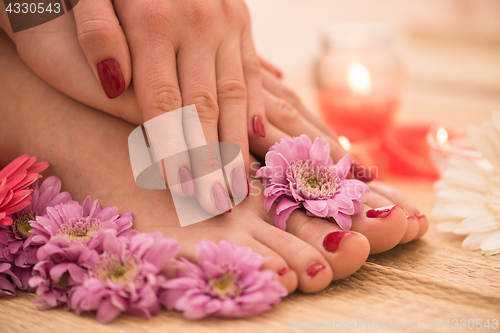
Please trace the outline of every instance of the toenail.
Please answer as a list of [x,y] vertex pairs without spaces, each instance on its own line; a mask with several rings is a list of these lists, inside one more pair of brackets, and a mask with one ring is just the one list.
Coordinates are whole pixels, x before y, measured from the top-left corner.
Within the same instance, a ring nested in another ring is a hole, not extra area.
[[342,241],[344,237],[350,234],[352,234],[352,232],[348,231],[335,231],[337,232],[332,232],[325,236],[323,243],[323,246],[326,251],[331,252],[335,252],[340,248],[341,244]]
[[414,214],[414,215],[418,220],[425,219],[426,217],[425,215],[418,213]]
[[385,218],[389,216],[396,208],[401,206],[395,205],[393,206],[389,206],[372,209],[371,209],[366,212],[366,216],[369,218]]
[[279,269],[277,273],[278,273],[279,276],[283,276],[287,273],[291,271],[293,271],[293,269],[289,267],[284,267],[280,269]]
[[307,274],[312,277],[316,276],[318,272],[326,268],[325,266],[320,263],[313,263],[307,270]]

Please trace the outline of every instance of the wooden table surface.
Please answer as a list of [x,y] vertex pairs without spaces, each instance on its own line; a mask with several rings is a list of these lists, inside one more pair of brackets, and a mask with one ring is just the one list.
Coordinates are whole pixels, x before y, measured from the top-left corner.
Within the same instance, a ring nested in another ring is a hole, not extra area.
[[[384,323],[413,325],[423,324],[420,331],[428,331],[429,321],[443,330],[447,319],[490,319],[500,319],[500,256],[484,257],[477,252],[468,252],[460,248],[462,237],[438,233],[432,221],[429,232],[422,240],[394,248],[386,253],[370,257],[365,265],[351,277],[333,283],[322,292],[312,295],[294,293],[273,310],[259,317],[237,320],[206,319],[201,321],[187,321],[179,313],[163,311],[150,321],[125,315],[108,325],[102,325],[89,315],[78,316],[60,309],[41,312],[30,302],[37,296],[20,292],[17,298],[0,300],[0,332],[166,332],[279,332],[294,331],[294,323],[321,322],[325,325],[349,325],[358,320],[370,321],[372,325]],[[472,122],[477,123],[488,118],[491,111],[500,106],[500,50],[486,45],[472,45],[455,41],[449,43],[415,33],[406,51],[407,80],[399,120],[463,124]],[[390,180],[408,194],[426,215],[430,215],[434,198],[432,183]],[[370,327],[361,325],[352,331],[367,331]],[[491,328],[484,331],[495,331]]]

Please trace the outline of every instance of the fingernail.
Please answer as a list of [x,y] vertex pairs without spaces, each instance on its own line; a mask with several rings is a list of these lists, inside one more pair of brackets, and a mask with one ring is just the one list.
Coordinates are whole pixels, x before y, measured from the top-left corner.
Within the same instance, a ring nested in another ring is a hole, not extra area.
[[391,214],[397,207],[400,207],[397,205],[393,205],[395,206],[390,206],[372,209],[371,209],[366,212],[366,216],[369,218],[385,218]]
[[312,277],[316,276],[318,272],[326,268],[325,266],[320,263],[313,263],[307,270],[307,274]]
[[352,162],[351,167],[353,177],[361,181],[366,182],[373,181],[371,180],[375,179],[375,175],[369,170],[364,166],[362,166],[354,162]]
[[215,183],[212,187],[212,196],[215,208],[220,211],[222,212],[226,212],[231,209],[231,206],[229,198],[227,193],[223,187],[220,183]]
[[257,134],[264,138],[266,137],[266,134],[265,129],[262,120],[263,119],[259,116],[257,115],[253,117],[253,132]]
[[280,269],[279,269],[277,273],[278,273],[279,276],[282,276],[291,271],[293,271],[293,269],[289,267],[284,267]]
[[113,59],[109,58],[102,61],[97,64],[97,68],[99,79],[104,91],[108,98],[113,99],[119,96],[124,92],[125,88],[125,81],[122,72],[118,63]]
[[196,189],[195,184],[193,180],[193,177],[190,171],[187,167],[181,167],[179,170],[179,177],[181,188],[184,194],[191,197],[196,197]]
[[336,252],[340,247],[342,241],[344,237],[350,234],[352,234],[352,232],[348,231],[335,231],[337,232],[332,232],[327,235],[324,239],[323,244],[324,249],[329,252]]
[[232,193],[242,197],[247,196],[249,191],[248,181],[245,168],[244,166],[238,166],[234,168],[233,169],[231,173],[231,182],[232,186],[231,187]]

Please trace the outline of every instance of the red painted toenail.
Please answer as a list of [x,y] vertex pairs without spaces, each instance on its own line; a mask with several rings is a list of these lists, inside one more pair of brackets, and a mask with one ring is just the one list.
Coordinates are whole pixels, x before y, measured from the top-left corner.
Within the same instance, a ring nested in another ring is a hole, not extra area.
[[278,273],[279,276],[282,276],[291,271],[293,271],[293,269],[289,267],[284,267],[280,269],[279,269],[277,273]]
[[426,216],[422,214],[418,213],[414,214],[414,215],[418,220],[426,218]]
[[340,247],[342,239],[349,234],[353,233],[349,231],[335,231],[337,232],[332,232],[330,233],[324,238],[323,245],[326,251],[331,252],[336,252]]
[[395,205],[394,206],[390,206],[372,209],[367,211],[365,215],[369,218],[385,218],[389,216],[396,208],[401,206]]
[[307,273],[308,275],[312,277],[316,276],[318,272],[326,268],[325,266],[320,263],[314,263],[308,268]]

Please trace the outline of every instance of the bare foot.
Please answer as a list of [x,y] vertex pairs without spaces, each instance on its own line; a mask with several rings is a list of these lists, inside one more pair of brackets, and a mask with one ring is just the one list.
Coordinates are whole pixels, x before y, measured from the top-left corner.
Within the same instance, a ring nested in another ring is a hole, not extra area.
[[181,245],[180,255],[196,261],[195,245],[203,239],[217,242],[221,239],[227,239],[240,246],[248,246],[262,255],[272,257],[264,266],[277,272],[280,280],[290,292],[297,288],[304,292],[315,292],[324,288],[333,280],[343,278],[352,274],[365,262],[371,248],[380,251],[391,248],[401,241],[407,230],[407,220],[403,209],[397,207],[378,214],[365,205],[363,213],[353,217],[354,232],[343,232],[336,225],[321,219],[308,217],[301,211],[294,212],[287,223],[287,233],[272,226],[272,215],[264,212],[263,197],[259,192],[259,186],[254,186],[250,196],[231,212],[188,227],[180,227],[169,191],[162,190],[143,190],[134,183],[128,154],[127,137],[135,126],[81,104],[63,95],[47,85],[26,68],[17,55],[13,46],[4,35],[0,33],[0,75],[3,79],[0,88],[0,140],[3,150],[0,156],[0,164],[4,164],[21,154],[30,154],[51,163],[50,173],[61,178],[65,191],[69,191],[80,203],[88,195],[99,199],[102,205],[116,205],[122,212],[133,211],[136,217],[135,228],[142,232],[162,231],[165,236],[177,239]]

